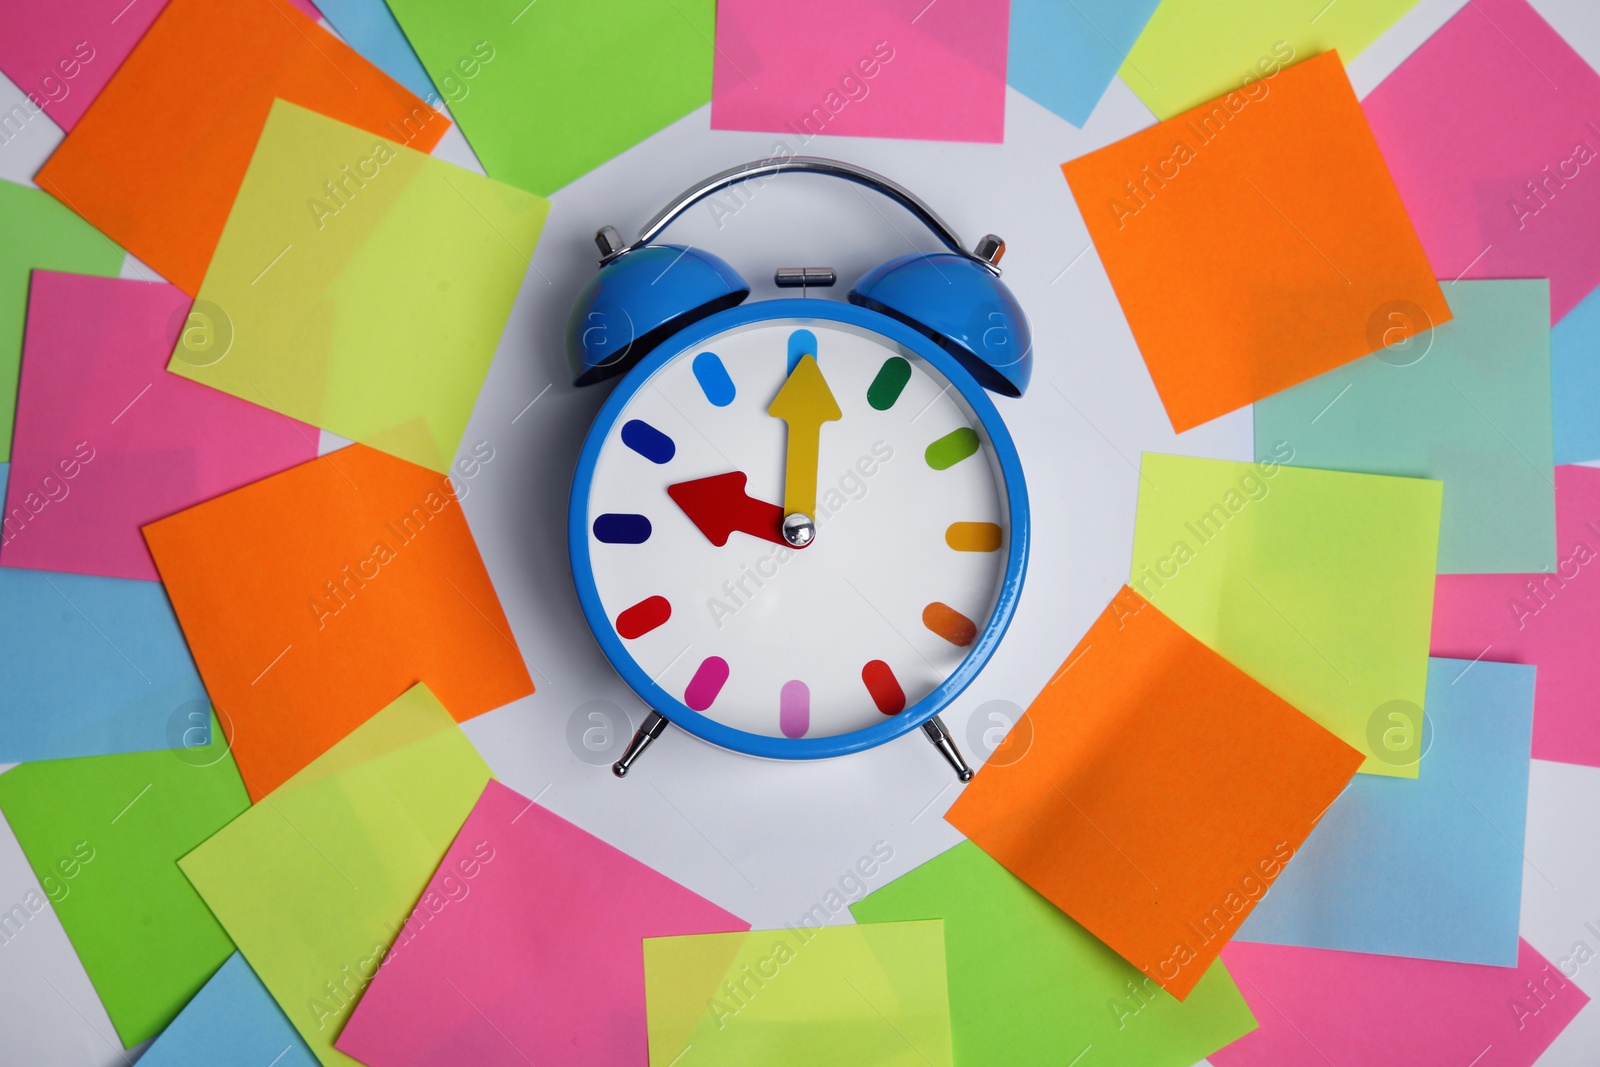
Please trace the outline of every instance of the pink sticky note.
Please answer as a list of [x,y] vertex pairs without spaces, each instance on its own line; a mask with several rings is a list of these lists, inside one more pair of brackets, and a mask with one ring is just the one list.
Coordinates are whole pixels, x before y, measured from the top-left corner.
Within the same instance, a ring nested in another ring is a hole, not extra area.
[[1558,320],[1600,282],[1600,76],[1523,0],[1472,0],[1364,99],[1364,110],[1438,278],[1550,278],[1553,322]]
[[1551,573],[1514,575],[1454,575],[1437,577],[1430,654],[1439,657],[1537,664],[1532,757],[1600,767],[1600,624],[1600,470],[1577,466],[1554,467],[1556,514],[1556,567]]
[[1515,967],[1495,967],[1240,942],[1235,940],[1221,954],[1257,1021],[1259,1028],[1208,1058],[1215,1067],[1326,1067],[1330,1064],[1372,1067],[1529,1067],[1589,1000],[1586,994],[1523,940]]
[[490,781],[336,1043],[336,1048],[372,1067],[590,1067],[597,1064],[644,1064],[648,1058],[642,938],[747,930],[750,925],[501,784]]
[[139,527],[317,456],[317,429],[165,371],[178,336],[188,320],[190,298],[175,286],[36,270],[32,275],[19,384],[10,475],[0,536],[0,565],[157,581],[159,577]]
[[6,27],[0,35],[0,69],[57,124],[69,132],[165,6],[164,0],[15,0],[6,5]]
[[1009,0],[813,0],[801,3],[775,3],[770,0],[721,0],[718,4],[711,123],[714,129],[764,131],[784,134],[790,150],[796,151],[818,134],[987,142],[1003,140]]

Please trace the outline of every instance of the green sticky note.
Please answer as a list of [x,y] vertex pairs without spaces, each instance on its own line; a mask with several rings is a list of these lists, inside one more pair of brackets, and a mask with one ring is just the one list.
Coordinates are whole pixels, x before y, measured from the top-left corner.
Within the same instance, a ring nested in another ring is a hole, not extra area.
[[1284,467],[1287,452],[1255,464],[1145,453],[1142,461],[1130,585],[1185,630],[1367,757],[1361,771],[1415,779],[1420,752],[1442,491],[1439,481]]
[[124,260],[124,251],[46,192],[0,180],[0,280],[0,463],[9,462],[19,369],[23,342],[30,272],[37,269],[116,277]]
[[173,372],[437,471],[445,471],[454,456],[529,264],[549,207],[547,201],[280,100],[275,102],[169,367]]
[[939,920],[654,938],[643,940],[650,1067],[816,1067],[951,1067],[951,1016],[946,981],[943,925]]
[[[1270,90],[1270,79],[1284,66],[1335,49],[1347,64],[1416,4],[1415,0],[1163,0],[1127,55],[1118,74],[1161,120],[1238,89],[1257,96]],[[1265,90],[1253,83],[1265,80]]]
[[[1556,557],[1549,310],[1549,282],[1541,279],[1461,281],[1446,287],[1453,320],[1255,404],[1255,453],[1264,460],[1280,454],[1293,465],[1442,480],[1444,487],[1438,563],[1439,574],[1516,573],[1554,570]],[[1390,309],[1393,327],[1409,331],[1410,308]]]
[[1083,1060],[1105,1067],[1187,1067],[1256,1028],[1255,1020],[1220,960],[1212,965],[1183,1002],[1177,1000],[972,843],[964,842],[849,906],[858,921],[872,923],[943,919],[955,1059],[965,1067],[1009,1067],[1016,1064],[1066,1063],[1085,1049],[1094,1052]]
[[182,869],[321,1063],[351,1067],[358,1062],[334,1049],[333,1042],[491,776],[488,767],[448,713],[426,687],[417,684],[179,862]]
[[592,0],[452,0],[390,0],[390,7],[489,176],[546,196],[710,101],[716,0],[609,0],[600,13]]
[[210,746],[26,763],[0,776],[0,807],[37,875],[124,1045],[129,1048],[160,1033],[233,952],[232,942],[178,868],[177,860],[249,807],[248,797],[220,727],[213,716]]

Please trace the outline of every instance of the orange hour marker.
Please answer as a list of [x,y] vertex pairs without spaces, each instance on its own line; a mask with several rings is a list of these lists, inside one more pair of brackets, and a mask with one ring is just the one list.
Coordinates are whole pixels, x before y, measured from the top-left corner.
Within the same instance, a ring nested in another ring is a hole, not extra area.
[[974,552],[990,552],[998,550],[1001,546],[1003,534],[1001,527],[996,524],[987,522],[958,522],[950,524],[946,532],[946,542],[955,551]]
[[922,616],[924,624],[929,630],[958,647],[965,647],[971,644],[977,633],[977,627],[970,619],[942,602],[934,602],[926,605]]

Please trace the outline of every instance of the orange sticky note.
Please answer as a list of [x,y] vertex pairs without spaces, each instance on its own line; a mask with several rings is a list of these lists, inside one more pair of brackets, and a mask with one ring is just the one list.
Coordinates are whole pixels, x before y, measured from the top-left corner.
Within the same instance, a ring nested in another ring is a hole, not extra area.
[[1084,637],[1012,732],[1032,743],[981,770],[946,814],[947,820],[1008,869],[1180,1000],[1187,996],[1361,764],[1363,756],[1199,642],[1125,586]]
[[[89,109],[36,176],[37,183],[188,294],[197,292],[274,100],[278,97],[425,152],[432,150],[450,122],[284,0],[172,0]],[[307,189],[307,198],[325,195],[320,189]]]
[[494,449],[480,445],[451,478],[356,444],[145,526],[144,534],[253,802],[268,793],[416,683],[425,683],[459,722],[530,694],[534,687],[458,502]]
[[1064,165],[1063,170],[1172,424],[1179,433],[1450,319],[1451,314],[1338,56],[1330,51]]

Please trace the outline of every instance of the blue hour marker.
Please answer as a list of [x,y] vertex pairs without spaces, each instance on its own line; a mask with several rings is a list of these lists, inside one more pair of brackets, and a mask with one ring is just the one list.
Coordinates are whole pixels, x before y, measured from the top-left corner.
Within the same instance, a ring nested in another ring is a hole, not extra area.
[[601,542],[613,544],[639,544],[648,540],[652,531],[651,525],[647,517],[637,514],[615,513],[607,513],[599,516],[594,520],[592,529],[595,537]]
[[646,422],[634,418],[623,425],[621,432],[621,440],[627,447],[656,464],[664,464],[671,460],[675,454],[675,444],[670,437]]
[[816,358],[820,356],[817,350],[817,340],[814,334],[808,330],[794,330],[790,335],[788,341],[787,373],[792,374],[802,356],[809,354]]
[[716,354],[708,351],[698,354],[693,360],[692,369],[708,401],[716,407],[725,407],[732,403],[736,395],[736,389],[723,363]]

